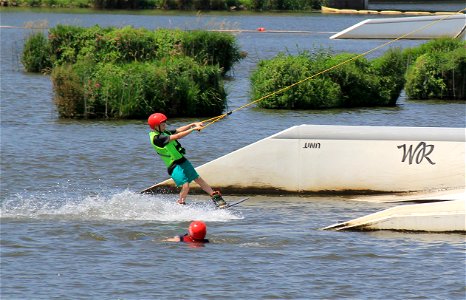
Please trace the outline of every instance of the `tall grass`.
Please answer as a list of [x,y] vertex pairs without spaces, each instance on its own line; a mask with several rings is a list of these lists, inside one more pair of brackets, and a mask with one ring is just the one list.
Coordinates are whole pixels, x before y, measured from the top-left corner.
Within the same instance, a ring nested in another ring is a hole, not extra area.
[[65,65],[58,68],[54,68],[51,75],[53,79],[54,99],[58,112],[61,117],[72,118],[79,118],[84,116],[86,108],[85,104],[83,80],[75,71],[72,65]]
[[[52,75],[55,91],[55,100],[61,117],[108,118],[146,118],[149,112],[158,111],[164,112],[172,116],[203,116],[220,114],[225,107],[226,99],[220,67],[214,66],[203,66],[196,63],[191,57],[173,57],[154,62],[134,62],[121,64],[115,63],[102,63],[94,65],[89,61],[81,60],[72,66],[66,65],[56,67]],[[77,90],[76,86],[83,86]],[[74,91],[70,94],[66,91]]]
[[50,45],[47,39],[42,32],[37,32],[30,35],[26,41],[23,50],[21,61],[24,66],[26,71],[31,72],[47,72],[52,68],[52,63],[50,57]]

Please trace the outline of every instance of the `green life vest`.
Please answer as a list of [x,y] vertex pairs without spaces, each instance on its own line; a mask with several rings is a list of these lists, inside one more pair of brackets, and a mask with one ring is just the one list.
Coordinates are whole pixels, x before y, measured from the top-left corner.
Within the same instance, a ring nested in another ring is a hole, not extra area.
[[[169,174],[171,174],[171,169],[176,165],[174,164],[179,163],[185,160],[184,156],[185,150],[177,140],[172,140],[163,147],[159,147],[154,144],[154,138],[162,133],[155,131],[151,131],[149,134],[151,144],[159,156],[161,157],[168,169]],[[169,131],[162,134],[170,135]]]

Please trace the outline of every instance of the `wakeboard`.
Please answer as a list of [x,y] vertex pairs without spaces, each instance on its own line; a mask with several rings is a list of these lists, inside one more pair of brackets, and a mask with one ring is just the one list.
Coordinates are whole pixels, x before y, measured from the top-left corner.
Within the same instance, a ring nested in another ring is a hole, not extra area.
[[245,197],[247,198],[243,198],[235,202],[231,203],[226,203],[228,204],[224,207],[220,208],[221,209],[227,209],[238,205],[249,199],[249,197]]

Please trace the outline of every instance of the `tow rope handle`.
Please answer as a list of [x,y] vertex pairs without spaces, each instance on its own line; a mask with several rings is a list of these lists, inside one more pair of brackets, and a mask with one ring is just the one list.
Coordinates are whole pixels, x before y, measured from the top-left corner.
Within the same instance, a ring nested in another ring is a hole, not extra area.
[[204,130],[207,127],[211,125],[232,114],[233,112],[234,111],[230,111],[226,113],[212,118],[201,121],[203,123],[208,123],[200,129],[198,131]]

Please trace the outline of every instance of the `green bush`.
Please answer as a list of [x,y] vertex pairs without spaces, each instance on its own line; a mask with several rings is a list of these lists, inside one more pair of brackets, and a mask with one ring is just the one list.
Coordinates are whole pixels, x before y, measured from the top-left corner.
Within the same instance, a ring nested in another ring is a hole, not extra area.
[[[394,106],[403,85],[402,70],[396,70],[396,65],[388,69],[389,64],[403,63],[403,59],[400,51],[394,51],[371,63],[366,58],[359,58],[344,64],[340,63],[353,59],[355,54],[340,54],[333,56],[328,52],[319,51],[313,54],[305,52],[296,56],[280,54],[276,57],[270,60],[261,61],[251,77],[252,97],[257,100],[265,96],[264,100],[259,101],[258,106],[267,108],[308,109],[342,107],[378,106]],[[314,77],[314,75],[340,64],[339,67]],[[288,89],[286,88],[300,81],[302,82]],[[280,89],[286,89],[276,94]],[[310,80],[304,80],[312,76]]]
[[447,98],[450,99],[466,100],[466,55],[465,46],[456,49],[446,54],[445,54],[447,62],[443,65],[443,69],[444,81],[447,87]]
[[52,65],[50,58],[50,45],[47,39],[43,33],[39,32],[30,35],[26,41],[21,58],[21,61],[27,72],[47,72],[51,69]]
[[433,99],[445,99],[466,100],[466,95],[465,91],[466,87],[466,42],[453,39],[437,39],[429,42],[419,47],[421,49],[407,51],[408,54],[417,51],[424,54],[418,55],[415,61],[408,69],[406,73],[406,93],[409,99],[416,99],[420,100]]
[[[253,99],[258,99],[272,93],[289,86],[312,75],[312,61],[307,53],[302,53],[297,56],[286,55],[281,52],[278,56],[271,60],[263,60],[258,65],[258,69],[252,73],[251,77],[252,95]],[[312,108],[325,108],[336,107],[341,104],[340,98],[341,94],[340,88],[336,84],[325,78],[319,78],[315,80],[308,80],[286,91],[275,94],[257,103],[259,107],[268,108],[303,109]]]
[[[49,66],[53,66],[52,78],[55,94],[55,102],[61,117],[70,118],[145,118],[149,112],[156,110],[164,111],[173,116],[206,116],[221,114],[226,104],[226,93],[223,86],[223,76],[241,57],[234,37],[230,34],[196,31],[191,32],[163,29],[152,31],[127,27],[119,29],[95,26],[87,28],[65,25],[59,25],[49,30],[49,42],[42,36],[42,41],[48,48],[48,55],[39,56],[33,51],[28,57],[24,56],[24,60],[43,62],[48,59]],[[27,49],[37,50],[45,47],[28,46],[38,44],[37,39],[30,38]]]
[[[382,98],[379,81],[375,75],[370,63],[364,58],[359,58],[348,63],[346,63],[324,74],[324,76],[329,78],[340,86],[342,94],[341,96],[342,106],[347,107],[374,106],[380,106],[389,105]],[[342,53],[334,56],[327,59],[325,63],[326,69],[353,58],[355,54]]]
[[418,57],[424,54],[428,53],[445,52],[449,52],[459,48],[466,47],[466,42],[459,39],[445,37],[431,40],[417,47],[407,48],[403,50],[403,55],[406,61],[408,66],[414,63]]
[[198,30],[185,32],[180,30],[159,29],[154,31],[133,28],[129,26],[120,29],[112,28],[102,28],[97,25],[89,28],[66,25],[59,25],[50,29],[49,38],[52,61],[55,66],[70,63],[74,63],[80,58],[92,59],[96,62],[116,62],[148,61],[159,60],[167,56],[182,55],[187,55],[192,57],[202,64],[217,65],[221,67],[224,74],[230,70],[234,64],[242,58],[239,48],[233,35],[226,33],[210,32]]
[[49,35],[48,37],[51,48],[51,56],[54,66],[65,64],[72,64],[76,62],[79,53],[84,46],[90,42],[88,38],[83,38],[87,29],[82,27],[75,26],[69,25],[63,25],[59,24],[49,30]]
[[460,48],[453,51],[444,53],[427,53],[418,57],[414,65],[409,68],[406,74],[406,93],[410,99],[426,100],[427,99],[449,99],[466,100],[465,92],[466,80],[466,51]]
[[[404,72],[406,68],[404,62],[402,52],[398,49],[390,49],[385,54],[380,57],[370,61],[363,57],[354,60],[330,71],[324,75],[329,77],[341,86],[343,101],[343,106],[348,107],[377,106],[394,106],[404,86]],[[326,67],[329,68],[344,61],[354,58],[355,54],[340,54],[326,60]]]
[[381,91],[385,91],[389,93],[389,95],[385,95],[389,100],[388,105],[395,105],[398,98],[405,85],[405,80],[404,75],[406,71],[407,65],[401,50],[398,48],[391,48],[380,57],[377,58],[372,61],[372,65],[376,74],[380,79]]
[[203,64],[216,65],[220,66],[222,69],[224,74],[228,72],[232,67],[234,63],[238,62],[241,58],[239,48],[233,35],[217,32],[211,32],[200,30],[186,32],[182,43],[185,54],[196,59],[199,62]]
[[[120,62],[147,61],[158,60],[169,55],[175,55],[176,50],[176,45],[180,43],[181,33],[176,30],[164,30],[150,31],[146,29],[136,29],[128,26],[117,30],[113,30],[96,37],[95,46],[95,61]],[[177,54],[181,54],[180,49]]]

